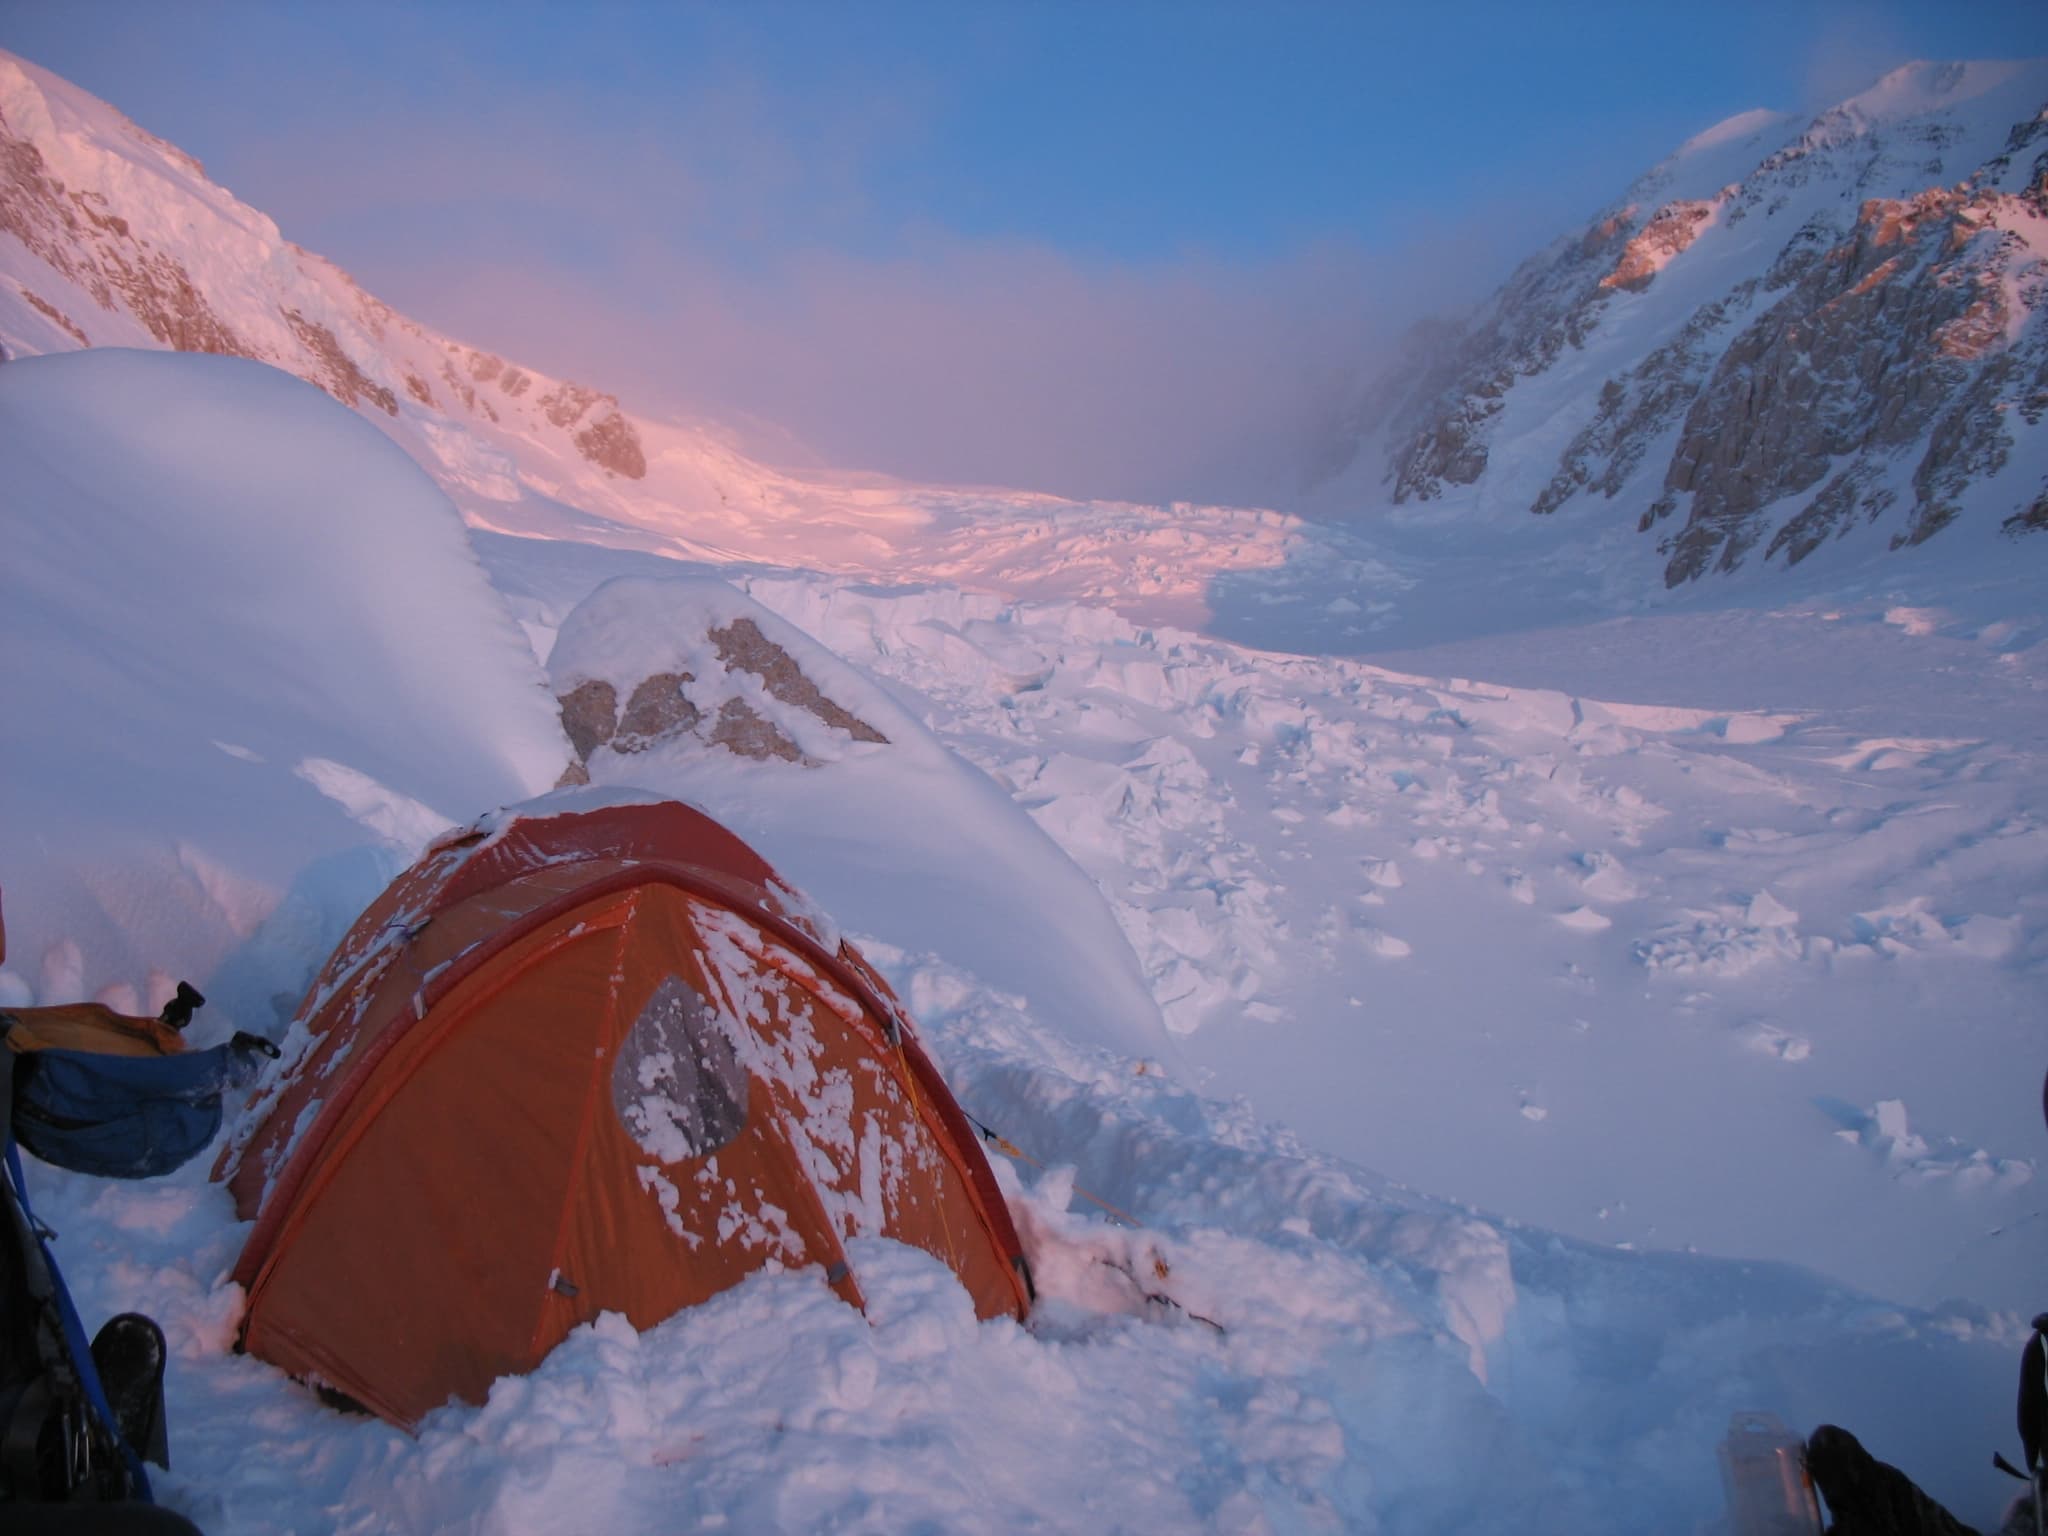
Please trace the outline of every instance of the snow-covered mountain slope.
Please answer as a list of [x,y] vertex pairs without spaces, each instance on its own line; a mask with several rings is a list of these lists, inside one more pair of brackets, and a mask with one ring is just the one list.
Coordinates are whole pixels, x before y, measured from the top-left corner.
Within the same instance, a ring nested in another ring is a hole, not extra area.
[[[24,61],[0,53],[0,350],[17,357],[93,345],[158,346],[255,356],[314,382],[395,438],[479,529],[886,580],[925,579],[1016,598],[1091,601],[1145,622],[1223,623],[1228,634],[1314,651],[1442,639],[1447,606],[1504,623],[1555,622],[1637,609],[1705,572],[1836,577],[1870,567],[1917,588],[1928,544],[1979,574],[2034,560],[2048,487],[2048,322],[2043,322],[2047,65],[1912,65],[1810,123],[1748,112],[1695,137],[1577,235],[1532,259],[1473,317],[1419,328],[1407,353],[1329,435],[1320,484],[1302,502],[1323,524],[1250,509],[1073,502],[1028,492],[919,486],[861,474],[783,472],[750,459],[715,427],[638,415],[608,394],[467,346],[397,314],[107,105]],[[1301,623],[1303,599],[1329,611],[1328,621]]]
[[[1004,1165],[1042,1294],[1031,1324],[979,1323],[943,1268],[885,1242],[861,1251],[865,1320],[809,1273],[762,1274],[641,1336],[606,1318],[476,1406],[449,1404],[408,1439],[231,1350],[240,1294],[224,1281],[245,1233],[202,1159],[169,1178],[121,1185],[30,1166],[31,1185],[87,1320],[139,1307],[166,1325],[174,1466],[158,1490],[211,1534],[751,1530],[1700,1532],[1722,1508],[1715,1448],[1738,1409],[1844,1423],[1980,1526],[1994,1520],[2019,1317],[1984,1304],[2009,1273],[2040,1273],[2044,1227],[2019,1196],[2039,1152],[2009,1103],[2036,1090],[2005,1049],[2040,1002],[2039,763],[2023,733],[1974,742],[1870,741],[1811,718],[1651,713],[1240,649],[1079,607],[787,573],[745,579],[753,597],[843,656],[777,631],[827,690],[915,749],[905,793],[889,801],[858,773],[885,749],[788,720],[820,766],[750,764],[680,745],[637,766],[761,829],[817,827],[836,784],[854,824],[802,850],[840,915],[887,918],[897,906],[892,846],[1006,868],[1020,901],[1081,905],[1058,860],[1022,850],[1024,810],[1109,892],[1094,921],[1133,943],[1180,1044],[1147,1056],[1072,1038],[1066,1017],[989,979],[1065,962],[1035,929],[932,927],[907,945],[854,934],[910,1004],[963,1104],[1050,1168]],[[390,445],[303,384],[234,360],[105,353],[0,368],[0,444],[26,484],[4,574],[10,665],[0,683],[0,862],[12,939],[0,1000],[152,997],[151,966],[209,992],[194,1033],[273,1032],[362,900],[438,821],[522,794],[568,759],[548,697],[441,501]],[[680,659],[638,609],[666,586],[699,628],[759,612],[654,556],[476,534],[492,582],[566,681]],[[1599,1233],[1673,1245],[1717,1215],[1739,1260],[1599,1247],[1524,1220],[1545,1182],[1618,1200]],[[1817,1263],[1968,1299],[1904,1308],[1758,1258],[1801,1224]],[[1929,1253],[1998,1222],[1946,1281],[1873,1261],[1859,1230]],[[1331,1152],[1324,1091],[1407,1176],[1408,1188]],[[927,731],[1013,791],[999,838],[987,800],[949,788]],[[44,876],[95,850],[86,900]],[[255,845],[263,860],[230,882],[220,852]],[[229,912],[234,946],[181,912]],[[1945,998],[1940,1031],[1910,1026],[1929,995]],[[1271,1103],[1302,1117],[1306,1140],[1260,1116]],[[636,611],[605,639],[606,592]],[[182,887],[150,876],[169,857],[193,873]]]
[[1576,234],[1531,259],[1465,323],[1419,332],[1395,376],[1341,428],[1330,461],[1348,464],[1317,496],[1330,510],[1355,512],[1393,501],[1397,523],[1443,525],[1476,539],[1530,514],[1552,519],[1551,543],[1585,545],[1673,586],[1748,563],[1833,565],[1923,543],[1961,519],[2004,534],[2003,559],[2039,561],[2048,511],[2048,64],[2048,60],[2029,63],[1911,64],[1807,123],[1760,111],[1733,118],[1684,145]]
[[749,560],[855,574],[920,576],[1002,591],[1123,603],[1197,620],[1207,579],[1216,569],[1276,563],[1289,543],[1291,521],[1275,514],[1210,507],[1081,503],[1021,492],[908,485],[877,476],[785,474],[748,458],[715,429],[636,415],[603,390],[549,377],[430,331],[365,293],[340,269],[286,241],[272,221],[207,180],[199,163],[130,123],[111,107],[28,62],[0,52],[0,351],[11,357],[106,345],[232,354],[269,362],[314,383],[386,431],[433,476],[474,526],[722,560]]

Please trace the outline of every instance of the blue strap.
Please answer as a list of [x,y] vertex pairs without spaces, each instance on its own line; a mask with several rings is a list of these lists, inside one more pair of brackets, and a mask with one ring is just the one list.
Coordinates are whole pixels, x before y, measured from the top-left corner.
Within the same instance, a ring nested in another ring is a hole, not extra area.
[[[29,1200],[16,1144],[11,1134],[6,1137],[5,1160],[12,1186],[54,1283],[54,1290],[66,1344],[91,1409],[115,1442],[129,1475],[132,1498],[153,1505],[153,1495],[143,1463],[119,1432],[118,1424],[105,1395],[84,1330],[45,1235],[49,1230],[36,1218]],[[0,1052],[8,1052],[8,1046],[0,1042]]]

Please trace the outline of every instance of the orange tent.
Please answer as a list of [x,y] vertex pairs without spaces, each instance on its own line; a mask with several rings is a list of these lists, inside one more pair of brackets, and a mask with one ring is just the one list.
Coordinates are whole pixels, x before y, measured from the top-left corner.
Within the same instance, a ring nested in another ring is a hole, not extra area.
[[407,1427],[452,1396],[479,1402],[495,1377],[530,1370],[574,1327],[610,1310],[645,1328],[767,1266],[820,1265],[841,1298],[863,1305],[843,1241],[878,1234],[921,1247],[951,1265],[984,1317],[1024,1314],[1031,1286],[1015,1231],[972,1130],[923,1051],[900,1004],[852,946],[830,941],[760,856],[706,816],[671,801],[515,816],[441,842],[362,915],[316,980],[300,1013],[312,1039],[268,1089],[217,1169],[254,1225],[234,1276],[246,1289],[245,1348]]

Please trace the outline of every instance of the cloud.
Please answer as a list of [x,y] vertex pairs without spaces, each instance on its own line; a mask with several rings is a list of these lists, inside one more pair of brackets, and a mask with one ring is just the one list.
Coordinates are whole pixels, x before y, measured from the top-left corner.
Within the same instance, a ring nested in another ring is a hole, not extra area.
[[1868,88],[1889,71],[1914,57],[1912,43],[1897,19],[1878,6],[1846,8],[1839,5],[1824,6],[1806,51],[1802,105],[1813,112],[1828,108]]
[[[933,480],[1015,485],[1107,499],[1286,502],[1316,437],[1395,330],[1431,307],[1474,296],[1532,242],[1528,227],[1500,208],[1460,229],[1416,228],[1392,251],[1327,240],[1231,258],[1201,250],[1118,256],[1016,235],[993,197],[950,202],[985,228],[948,227],[920,216],[927,179],[958,171],[926,153],[947,130],[953,83],[906,63],[883,80],[821,72],[798,86],[732,51],[667,91],[635,78],[631,38],[618,30],[577,43],[619,59],[618,89],[598,92],[576,71],[516,70],[420,21],[297,91],[265,88],[258,131],[233,127],[224,179],[302,244],[347,268],[370,291],[426,324],[529,365],[618,393],[632,409],[732,423],[763,456]],[[369,111],[347,107],[403,45],[407,91]]]
[[[1419,265],[1344,246],[1313,247],[1255,265],[1190,256],[1157,263],[1090,262],[1031,243],[963,238],[931,230],[905,254],[866,258],[820,248],[742,271],[656,238],[620,247],[602,284],[520,259],[479,268],[449,260],[407,274],[403,306],[465,338],[619,393],[636,409],[740,423],[749,447],[764,455],[941,481],[1013,485],[1106,499],[1286,502],[1319,430],[1397,330],[1418,313]],[[1432,296],[1447,297],[1440,269]],[[746,432],[751,421],[784,430]]]
[[[1408,321],[1476,298],[1691,131],[1732,110],[1789,96],[1803,60],[1810,105],[1835,101],[1919,45],[1956,43],[1964,16],[1987,47],[2007,47],[2025,8],[1822,0],[1813,19],[1783,7],[1614,7],[1567,39],[1530,7],[1506,7],[1491,30],[1426,8],[1211,8],[1199,22],[1168,28],[1145,8],[1043,8],[440,4],[313,8],[208,0],[172,8],[79,0],[9,18],[11,27],[91,67],[85,82],[207,161],[227,185],[402,312],[532,366],[611,389],[637,409],[740,422],[765,453],[931,479],[1003,482],[1104,497],[1288,502],[1316,445]],[[1209,248],[1161,249],[1160,230],[1201,226]],[[1702,66],[1673,75],[1642,61],[1683,54]]]
[[1549,230],[1522,210],[1495,206],[1457,226],[1413,220],[1391,250],[1332,240],[1235,261],[1195,250],[1147,260],[1089,256],[1006,235],[970,236],[927,222],[879,228],[867,196],[876,139],[819,161],[794,153],[761,104],[705,108],[748,130],[704,157],[671,137],[546,134],[483,113],[384,180],[373,168],[402,153],[406,131],[386,125],[387,142],[298,163],[307,207],[336,209],[328,229],[342,244],[380,226],[382,242],[330,253],[382,298],[435,327],[533,366],[617,392],[633,409],[737,424],[748,447],[766,457],[939,481],[1014,485],[1100,499],[1289,502],[1317,440],[1397,333],[1423,314],[1477,297]]

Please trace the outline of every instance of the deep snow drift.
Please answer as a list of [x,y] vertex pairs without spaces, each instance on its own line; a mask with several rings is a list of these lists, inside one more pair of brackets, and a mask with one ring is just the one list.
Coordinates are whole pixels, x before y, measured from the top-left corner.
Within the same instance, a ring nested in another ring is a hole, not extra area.
[[[2024,625],[1963,637],[1927,607],[1843,608],[1844,643],[1928,641],[1944,664],[1899,705],[1959,722],[1943,736],[1880,731],[1881,697],[1837,719],[1824,691],[1799,710],[1615,702],[1258,652],[1081,607],[737,569],[744,594],[651,556],[481,536],[483,579],[451,509],[379,436],[307,388],[245,363],[108,354],[0,366],[0,450],[21,470],[0,502],[10,656],[0,707],[9,735],[0,859],[14,944],[5,997],[143,996],[182,973],[213,995],[199,1033],[282,1029],[300,987],[360,904],[431,832],[551,784],[570,757],[543,681],[694,662],[709,706],[752,684],[712,672],[697,644],[708,625],[751,616],[882,728],[886,749],[790,722],[812,763],[744,764],[709,744],[591,755],[592,776],[695,798],[741,825],[844,922],[910,1003],[964,1104],[1050,1168],[1003,1165],[1047,1300],[1030,1328],[979,1323],[941,1268],[889,1244],[862,1255],[866,1321],[807,1273],[765,1274],[640,1338],[605,1324],[578,1333],[533,1376],[432,1416],[418,1440],[333,1412],[270,1368],[231,1354],[240,1228],[202,1166],[134,1187],[31,1172],[87,1319],[139,1305],[171,1334],[172,1502],[214,1532],[912,1529],[1698,1531],[1719,1517],[1714,1446],[1738,1408],[1844,1423],[1979,1524],[2005,1492],[1983,1464],[2009,1437],[2011,1363],[2044,1259],[2037,1079],[2044,945],[2040,658]],[[1044,922],[986,925],[920,906],[920,889],[989,891]],[[1092,1025],[1035,987],[1052,962],[1104,1012]],[[1142,977],[1141,1021],[1108,1005]],[[1089,1196],[1145,1223],[1114,1226]]]
[[[0,368],[5,561],[0,561],[0,719],[7,723],[6,816],[0,820],[0,882],[9,894],[10,970],[45,996],[134,995],[157,1007],[164,968],[235,978],[257,930],[293,887],[321,924],[382,888],[391,858],[484,800],[518,799],[553,784],[568,753],[533,659],[491,592],[442,496],[398,449],[309,386],[240,360],[96,351]],[[290,986],[290,976],[250,976],[251,985]]]

